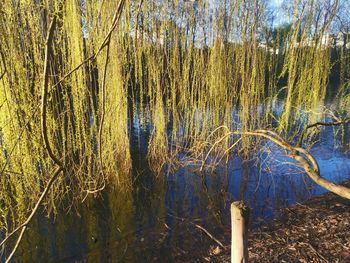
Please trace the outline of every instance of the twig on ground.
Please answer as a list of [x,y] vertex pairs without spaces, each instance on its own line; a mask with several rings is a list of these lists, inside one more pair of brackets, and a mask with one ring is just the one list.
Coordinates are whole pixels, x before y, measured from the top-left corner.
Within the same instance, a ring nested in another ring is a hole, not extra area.
[[218,244],[221,248],[225,249],[225,247],[218,239],[214,237],[211,233],[201,226],[197,224],[190,222],[190,223],[201,230],[209,237]]
[[321,254],[309,243],[303,242],[299,242],[300,245],[305,245],[309,247],[319,258],[323,260],[323,262],[328,263],[330,262]]
[[210,238],[222,248],[225,249],[227,248],[216,238],[207,230],[203,227],[197,224],[190,221],[189,220],[189,219],[178,217],[169,213],[168,214],[168,215],[183,222],[189,221],[188,222],[188,223],[194,226],[202,231]]

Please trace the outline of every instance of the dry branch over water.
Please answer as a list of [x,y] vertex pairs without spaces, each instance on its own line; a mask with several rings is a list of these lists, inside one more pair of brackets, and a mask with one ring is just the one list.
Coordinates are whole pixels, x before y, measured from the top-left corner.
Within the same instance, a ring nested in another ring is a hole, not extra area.
[[[228,127],[222,125],[213,132],[219,132],[220,129],[227,131],[223,136],[213,143],[211,147],[206,156],[202,162],[201,170],[202,170],[210,152],[215,148],[217,144],[227,137],[231,137],[236,135],[245,136],[249,136],[262,137],[269,140],[280,147],[286,151],[286,155],[296,161],[303,169],[308,176],[317,184],[321,186],[329,191],[334,193],[346,199],[350,200],[350,188],[335,184],[323,178],[317,162],[313,155],[299,145],[303,140],[304,135],[307,130],[313,127],[322,126],[336,126],[344,124],[348,122],[348,120],[343,121],[338,119],[338,121],[326,123],[322,122],[318,122],[314,124],[307,126],[305,130],[301,135],[300,139],[296,146],[293,145],[283,138],[279,134],[272,130],[267,130],[261,129],[254,131],[229,131]],[[230,151],[238,143],[234,143],[233,145],[229,147]],[[223,154],[227,154],[226,150]]]

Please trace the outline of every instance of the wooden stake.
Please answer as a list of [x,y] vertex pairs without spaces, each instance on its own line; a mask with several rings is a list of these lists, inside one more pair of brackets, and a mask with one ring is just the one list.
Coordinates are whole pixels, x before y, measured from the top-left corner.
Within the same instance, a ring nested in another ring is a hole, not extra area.
[[232,229],[231,236],[231,263],[244,263],[248,262],[247,238],[247,228],[249,217],[249,212],[247,208],[242,201],[238,201],[231,204],[231,231]]

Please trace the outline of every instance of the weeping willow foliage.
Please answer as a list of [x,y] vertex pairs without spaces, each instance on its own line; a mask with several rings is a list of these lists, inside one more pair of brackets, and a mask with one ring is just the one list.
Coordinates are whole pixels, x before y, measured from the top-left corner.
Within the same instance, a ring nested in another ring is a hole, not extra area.
[[[337,95],[337,99],[340,100],[341,106],[341,108],[345,111],[344,114],[346,114],[348,110],[349,108],[350,110],[350,50],[347,48],[343,46],[337,50],[338,53],[340,58],[339,61],[339,70],[340,88]],[[349,38],[350,36],[345,36],[343,40],[344,42],[345,43],[349,43]]]
[[[44,58],[44,46],[48,25],[53,16],[57,16],[50,67],[48,130],[55,154],[64,160],[65,172],[51,192],[52,201],[68,196],[79,200],[87,194],[103,187],[108,180],[123,188],[130,184],[128,173],[131,167],[130,144],[130,126],[136,121],[139,127],[149,124],[152,130],[148,147],[150,164],[158,172],[168,160],[168,152],[175,153],[200,141],[205,141],[216,126],[224,125],[233,130],[248,130],[268,126],[277,119],[281,131],[287,131],[299,116],[293,107],[315,110],[325,99],[331,65],[331,47],[324,40],[336,12],[337,1],[330,1],[329,9],[323,9],[320,1],[307,0],[295,1],[291,7],[294,17],[288,32],[274,30],[270,25],[270,18],[267,13],[268,0],[184,1],[137,1],[125,0],[123,12],[116,29],[112,32],[108,49],[99,49],[110,29],[118,4],[112,0],[36,1],[18,1],[4,1],[0,6],[0,73],[5,72],[0,81],[0,209],[6,217],[13,215],[13,221],[20,220],[16,215],[28,213],[48,179],[53,166],[43,147],[40,128],[40,91]],[[271,108],[271,101],[282,94],[286,99],[281,117],[275,116]],[[349,74],[344,53],[341,68],[342,80]],[[252,138],[242,138],[242,145],[247,154],[252,143]],[[68,76],[65,75],[84,61],[83,65]],[[221,145],[226,148],[232,142],[227,138]],[[287,86],[281,89],[280,84],[284,80]],[[222,136],[219,130],[213,138]],[[99,52],[95,59],[90,57]],[[46,207],[53,209],[52,203]]]
[[[13,215],[14,222],[23,219],[17,215],[26,215],[51,176],[53,165],[43,146],[40,128],[40,98],[44,55],[43,51],[48,24],[52,16],[57,16],[58,24],[55,32],[52,55],[49,59],[50,63],[50,77],[48,127],[49,139],[52,143],[56,155],[64,160],[65,172],[51,192],[52,200],[61,199],[67,192],[72,199],[84,197],[84,192],[98,190],[109,178],[124,186],[128,184],[127,174],[130,166],[129,144],[127,124],[127,93],[128,83],[123,66],[126,60],[121,42],[123,38],[122,24],[111,37],[109,62],[106,74],[105,101],[101,100],[102,93],[101,86],[106,54],[104,49],[95,60],[91,60],[66,78],[65,74],[96,52],[109,30],[116,6],[113,2],[103,4],[75,1],[37,3],[32,1],[7,1],[1,8],[1,41],[2,69],[6,71],[0,85],[0,96],[2,103],[0,118],[1,156],[0,160],[1,170],[1,208],[5,217],[16,211]],[[101,142],[98,138],[102,108],[106,113]],[[102,167],[96,162],[101,154]],[[102,146],[102,152],[97,151],[100,142]],[[106,179],[102,174],[101,169],[105,169]],[[50,202],[47,208],[54,208]]]
[[[326,90],[330,72],[330,48],[329,43],[325,42],[327,35],[328,29],[331,23],[332,19],[326,19],[325,16],[333,16],[337,13],[328,10],[328,14],[319,6],[317,1],[304,1],[301,6],[297,5],[293,6],[295,21],[292,25],[292,30],[289,36],[289,46],[286,51],[286,59],[282,74],[287,73],[288,79],[286,101],[284,110],[280,124],[280,129],[288,128],[290,120],[297,119],[299,113],[292,110],[293,105],[297,105],[302,108],[315,110],[324,99],[326,94]],[[316,122],[315,118],[310,117],[310,122]]]

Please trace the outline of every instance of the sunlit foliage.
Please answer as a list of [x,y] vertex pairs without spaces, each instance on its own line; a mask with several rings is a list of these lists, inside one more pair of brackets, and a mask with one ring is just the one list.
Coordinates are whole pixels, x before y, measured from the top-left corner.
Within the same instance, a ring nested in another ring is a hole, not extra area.
[[[277,122],[281,132],[288,132],[296,123],[300,116],[294,107],[315,111],[324,103],[332,64],[330,43],[324,41],[337,10],[337,1],[329,1],[328,6],[322,6],[321,1],[295,1],[285,10],[291,10],[291,24],[283,29],[272,25],[267,8],[268,2],[263,0],[189,1],[125,1],[123,13],[117,28],[112,32],[109,54],[104,49],[93,59],[110,28],[118,3],[114,1],[4,1],[0,6],[0,149],[0,210],[4,217],[13,216],[13,221],[17,221],[31,209],[48,178],[53,166],[44,149],[40,133],[40,90],[44,57],[44,45],[49,21],[56,15],[58,20],[53,43],[53,54],[50,60],[49,119],[49,134],[55,153],[64,160],[65,172],[51,192],[51,202],[47,202],[47,209],[54,209],[55,200],[67,197],[79,200],[105,185],[107,180],[124,189],[131,183],[127,176],[131,166],[129,143],[130,126],[151,125],[152,133],[149,143],[149,162],[159,172],[167,160],[169,152],[176,152],[206,139],[215,127],[224,125],[233,130],[250,130]],[[348,107],[348,51],[344,48],[340,53],[340,77],[344,87],[344,107]],[[270,105],[285,96],[286,101],[280,114],[275,114]],[[252,138],[242,138],[243,153],[248,156]],[[108,61],[104,89],[102,89],[103,75],[107,55]],[[68,72],[86,60],[79,69],[67,76]],[[317,115],[311,116],[306,122],[314,122]],[[98,133],[102,125],[101,140]],[[228,146],[228,139],[221,144]],[[102,113],[105,120],[101,126]],[[219,131],[215,136],[222,136]]]

